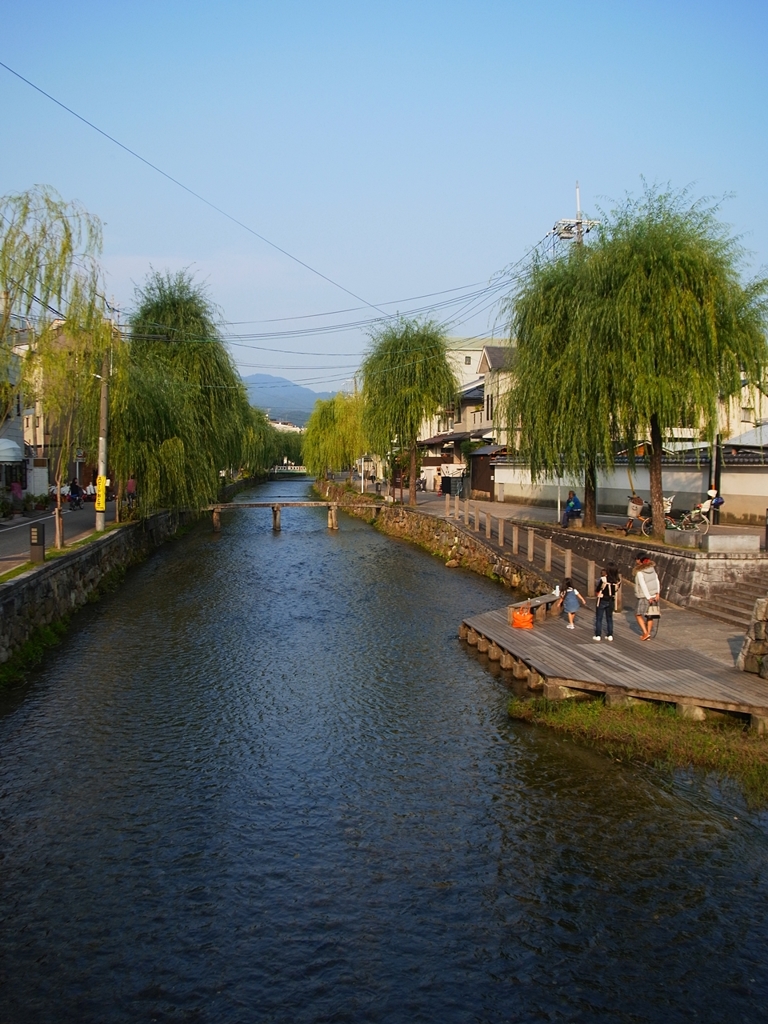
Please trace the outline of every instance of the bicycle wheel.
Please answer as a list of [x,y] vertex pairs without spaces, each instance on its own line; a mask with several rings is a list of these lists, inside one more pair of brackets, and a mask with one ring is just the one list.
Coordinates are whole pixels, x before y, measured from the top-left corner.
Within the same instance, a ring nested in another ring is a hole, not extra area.
[[704,514],[699,514],[699,517],[695,524],[695,526],[701,536],[708,534],[709,526],[710,526],[709,520]]
[[642,521],[641,531],[643,535],[649,538],[653,536],[653,524],[651,518],[647,518]]
[[688,513],[680,519],[678,527],[681,531],[692,531],[697,530],[698,524],[693,519],[691,513]]

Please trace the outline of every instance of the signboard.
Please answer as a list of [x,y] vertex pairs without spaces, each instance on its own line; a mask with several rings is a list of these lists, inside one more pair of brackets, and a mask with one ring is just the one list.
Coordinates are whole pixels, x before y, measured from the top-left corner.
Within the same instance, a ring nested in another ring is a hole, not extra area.
[[106,476],[98,475],[96,483],[96,497],[95,508],[97,512],[106,512],[106,490],[107,480]]

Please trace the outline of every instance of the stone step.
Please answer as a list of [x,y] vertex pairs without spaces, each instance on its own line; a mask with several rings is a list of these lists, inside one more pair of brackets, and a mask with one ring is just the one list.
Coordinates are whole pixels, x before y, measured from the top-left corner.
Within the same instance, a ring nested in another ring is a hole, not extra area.
[[740,610],[729,608],[723,605],[714,606],[706,605],[692,605],[691,609],[701,614],[718,621],[724,622],[734,627],[740,632],[746,632],[751,620],[751,611],[747,614]]

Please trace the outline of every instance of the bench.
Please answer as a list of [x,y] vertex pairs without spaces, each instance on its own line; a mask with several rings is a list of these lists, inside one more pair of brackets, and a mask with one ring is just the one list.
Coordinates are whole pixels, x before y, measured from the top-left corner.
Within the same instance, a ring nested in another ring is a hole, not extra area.
[[561,600],[561,595],[557,595],[553,592],[527,600],[517,602],[508,606],[508,621],[511,626],[512,620],[512,613],[514,609],[529,606],[534,615],[534,621],[544,621],[547,615],[551,615],[553,606]]

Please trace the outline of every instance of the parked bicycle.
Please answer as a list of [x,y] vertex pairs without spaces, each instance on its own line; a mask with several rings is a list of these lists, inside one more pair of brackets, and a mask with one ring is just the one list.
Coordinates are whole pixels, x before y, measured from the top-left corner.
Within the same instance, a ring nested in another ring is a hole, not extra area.
[[714,488],[707,491],[708,498],[693,509],[684,513],[681,519],[681,529],[690,530],[696,530],[702,535],[706,535],[711,525],[711,518],[712,512],[720,508],[724,503],[724,499],[720,497]]
[[[652,510],[649,503],[645,502],[638,507],[636,495],[631,495],[629,499],[628,513],[629,517],[624,534],[629,535],[633,529],[635,521],[639,521],[642,534],[650,538],[653,534]],[[672,518],[671,511],[675,495],[664,498],[665,529],[679,529],[678,522]]]

